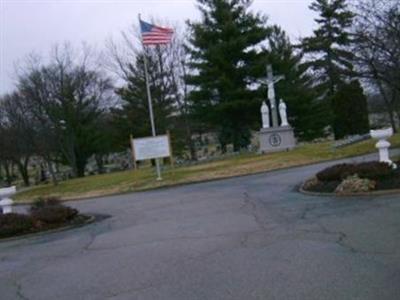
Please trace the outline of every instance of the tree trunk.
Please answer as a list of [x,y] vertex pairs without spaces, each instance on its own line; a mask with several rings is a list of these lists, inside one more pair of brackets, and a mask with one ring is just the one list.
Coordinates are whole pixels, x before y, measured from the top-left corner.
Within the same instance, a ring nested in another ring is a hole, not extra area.
[[[196,149],[195,144],[192,138],[192,127],[188,116],[189,112],[188,95],[188,89],[186,83],[184,83],[183,88],[183,104],[180,110],[183,117],[185,129],[186,137],[186,141],[189,148],[191,160],[197,161],[197,153]],[[185,61],[183,58],[180,62],[182,69],[183,74],[183,78],[186,78],[187,76]]]
[[391,102],[388,98],[388,96],[385,91],[381,83],[378,78],[376,81],[380,92],[383,98],[389,117],[390,123],[395,133],[397,132],[397,126],[394,115],[394,110],[393,106]]
[[191,160],[197,161],[197,155],[194,143],[192,137],[192,133],[187,116],[186,114],[184,117],[185,130],[186,138],[186,142],[188,146],[190,154]]
[[50,174],[52,178],[53,185],[57,186],[58,185],[58,181],[55,173],[52,161],[50,159],[46,159],[46,161]]
[[192,141],[191,136],[188,140],[189,149],[190,153],[191,160],[196,161],[197,161],[197,155],[196,148],[195,148],[193,140]]
[[66,147],[62,146],[61,150],[62,150],[69,165],[72,169],[73,175],[73,177],[81,177],[83,176],[79,176],[78,163],[78,159],[77,155],[75,151],[75,146],[73,142],[72,143],[72,138],[69,138],[65,146]]
[[12,183],[12,178],[10,170],[10,165],[7,161],[3,162],[3,167],[5,171],[6,181],[6,183],[10,186]]
[[84,177],[85,175],[86,160],[82,159],[79,159],[78,157],[76,164],[76,176],[79,177]]
[[103,155],[99,154],[95,154],[95,159],[98,171],[99,174],[103,174],[105,172],[104,168],[104,164]]
[[29,158],[25,158],[23,162],[19,161],[16,161],[17,166],[20,174],[23,180],[25,186],[27,187],[30,185],[28,169]]

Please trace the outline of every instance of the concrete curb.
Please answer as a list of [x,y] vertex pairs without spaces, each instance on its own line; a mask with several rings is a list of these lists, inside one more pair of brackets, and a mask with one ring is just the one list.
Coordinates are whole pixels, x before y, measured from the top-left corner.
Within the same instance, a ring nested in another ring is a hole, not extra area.
[[61,227],[38,232],[19,235],[14,237],[0,238],[0,243],[4,243],[13,241],[17,241],[19,240],[32,238],[39,237],[50,234],[66,231],[71,229],[78,228],[94,223],[96,220],[96,216],[92,215],[85,215],[89,217],[86,221],[80,224],[70,225],[65,226]]

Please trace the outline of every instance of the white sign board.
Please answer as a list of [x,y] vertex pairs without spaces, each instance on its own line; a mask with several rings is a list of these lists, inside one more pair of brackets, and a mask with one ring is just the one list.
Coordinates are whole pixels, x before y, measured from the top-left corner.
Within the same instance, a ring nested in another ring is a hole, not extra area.
[[161,136],[132,139],[133,146],[135,159],[136,160],[146,160],[156,158],[160,158],[167,157],[171,156],[169,141],[168,135],[159,135]]

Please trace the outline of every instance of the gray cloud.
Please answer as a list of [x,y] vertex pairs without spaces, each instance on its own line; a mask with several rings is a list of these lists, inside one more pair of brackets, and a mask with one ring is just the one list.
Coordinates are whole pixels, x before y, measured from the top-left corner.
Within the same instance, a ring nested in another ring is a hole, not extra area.
[[[139,0],[68,0],[50,0],[46,1],[32,0],[0,0],[0,94],[13,90],[13,83],[14,63],[30,53],[35,52],[46,55],[53,44],[68,41],[75,45],[83,41],[91,45],[102,47],[106,38],[112,35],[116,35],[137,21],[137,16],[140,12],[144,19],[151,17],[169,20],[173,23],[182,23],[187,19],[198,19],[199,15],[194,0],[149,0],[145,1]],[[310,34],[312,30],[314,14],[307,8],[312,0],[255,0],[252,9],[268,15],[271,23],[276,23],[282,26],[293,39]]]

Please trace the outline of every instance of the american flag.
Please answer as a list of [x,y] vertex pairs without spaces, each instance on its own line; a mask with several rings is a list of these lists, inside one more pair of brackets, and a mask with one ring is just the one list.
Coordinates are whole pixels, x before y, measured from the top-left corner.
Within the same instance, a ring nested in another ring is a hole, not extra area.
[[140,25],[143,45],[153,45],[168,44],[171,42],[172,36],[174,32],[173,29],[160,27],[140,20]]

